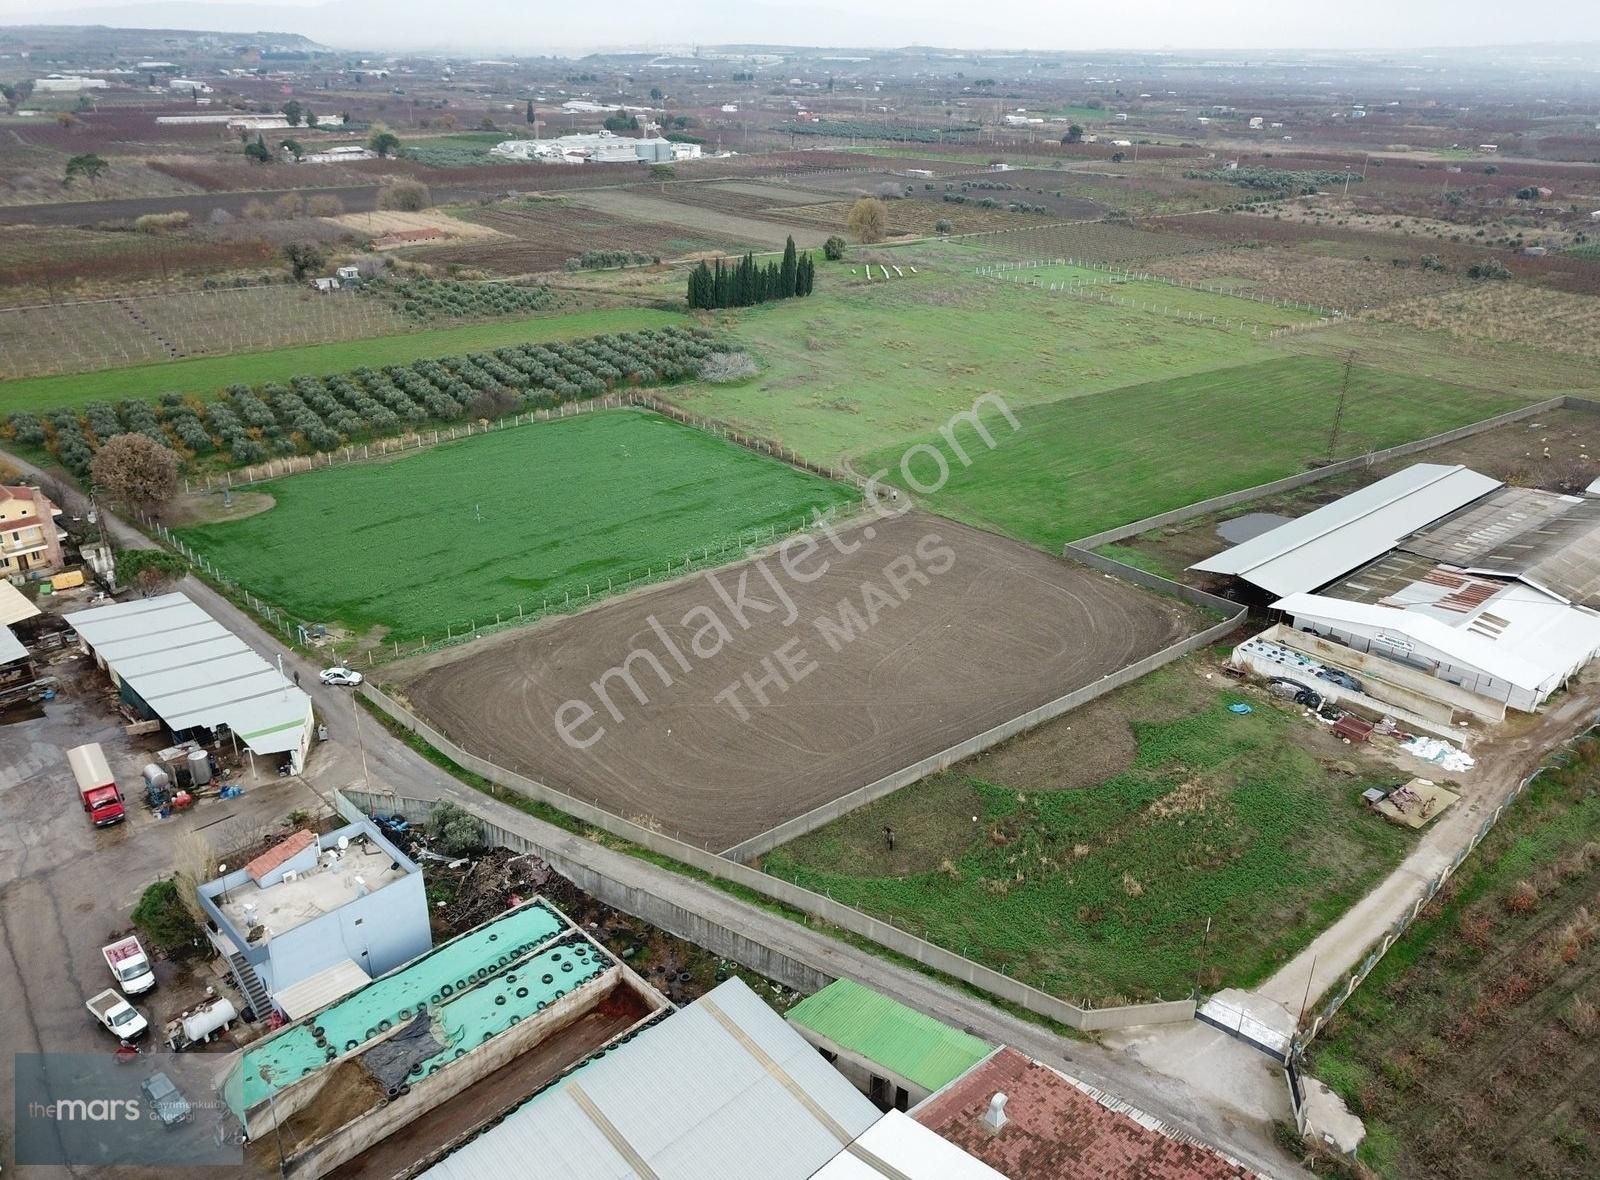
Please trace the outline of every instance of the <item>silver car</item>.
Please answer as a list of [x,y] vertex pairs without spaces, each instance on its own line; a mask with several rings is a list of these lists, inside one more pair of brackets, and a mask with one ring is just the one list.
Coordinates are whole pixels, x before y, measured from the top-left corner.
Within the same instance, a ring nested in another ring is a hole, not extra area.
[[361,685],[363,678],[359,672],[342,666],[337,666],[321,671],[320,678],[323,684],[332,686],[355,687]]

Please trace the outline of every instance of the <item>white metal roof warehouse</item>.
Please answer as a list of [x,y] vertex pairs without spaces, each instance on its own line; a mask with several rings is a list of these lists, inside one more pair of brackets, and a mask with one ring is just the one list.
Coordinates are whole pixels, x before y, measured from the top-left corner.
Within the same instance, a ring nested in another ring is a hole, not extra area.
[[1498,481],[1460,465],[1416,464],[1190,567],[1199,571],[1236,576],[1278,597],[1315,590],[1395,547],[1402,538],[1470,504],[1503,485]]
[[490,1177],[532,1176],[579,1180],[750,1180],[807,1180],[878,1121],[879,1111],[741,980],[733,978],[628,1042],[579,1067],[422,1173],[426,1180],[483,1180]]
[[82,642],[136,707],[141,704],[174,732],[226,726],[241,744],[260,755],[290,754],[295,773],[301,771],[312,726],[312,706],[308,695],[287,681],[280,671],[181,592],[82,610],[67,616]]

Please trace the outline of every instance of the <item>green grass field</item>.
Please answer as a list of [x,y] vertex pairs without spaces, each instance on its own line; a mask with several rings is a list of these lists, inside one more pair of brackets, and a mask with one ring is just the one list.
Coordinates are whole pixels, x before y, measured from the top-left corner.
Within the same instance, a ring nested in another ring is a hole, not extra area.
[[[1240,698],[1204,679],[1194,661],[1182,661],[991,751],[852,813],[767,855],[765,871],[826,894],[1063,998],[1178,998],[1194,986],[1251,985],[1285,962],[1398,862],[1412,841],[1409,834],[1378,819],[1360,804],[1360,790],[1386,774],[1381,764],[1347,752],[1295,713],[1252,698],[1255,712],[1239,717],[1225,707]],[[884,851],[883,826],[896,832],[895,852]],[[1341,774],[1332,763],[1348,757],[1355,773]]]
[[[1274,355],[1268,342],[1244,328],[1181,321],[1168,315],[1037,291],[964,273],[928,271],[886,283],[849,285],[848,263],[822,267],[815,296],[724,316],[730,330],[766,367],[759,377],[735,386],[691,386],[674,389],[673,399],[696,411],[780,440],[805,456],[830,462],[913,440],[936,428],[987,392],[999,392],[1013,407],[1076,397],[1143,381],[1216,369]],[[1248,301],[1183,292],[1203,300],[1280,312]]]
[[486,350],[523,343],[682,324],[685,317],[671,312],[642,308],[589,310],[557,316],[510,319],[267,352],[235,354],[0,382],[0,416],[15,410],[45,411],[100,400],[116,401],[125,398],[152,398],[169,391],[191,392],[206,398],[232,383],[282,382],[295,375],[320,375],[366,366],[404,363],[420,358]]
[[589,414],[463,439],[388,462],[335,467],[255,486],[275,499],[275,508],[241,520],[186,529],[179,535],[232,579],[305,621],[344,625],[359,634],[381,626],[396,640],[443,636],[447,624],[487,623],[571,594],[605,593],[609,578],[618,584],[709,546],[713,552],[753,530],[792,531],[810,511],[848,503],[857,493],[655,415],[619,410]]
[[[1325,456],[1343,367],[1333,360],[1287,356],[1038,406],[1012,406],[1022,428],[1014,432],[995,415],[996,449],[977,453],[968,469],[954,465],[947,485],[926,501],[932,509],[1051,548],[1073,539],[1232,490],[1280,478],[1305,469],[1306,461]],[[1519,396],[1361,368],[1354,369],[1336,456],[1348,456],[1440,432],[1523,404]],[[903,449],[891,446],[871,456],[860,470],[898,469]],[[919,479],[931,480],[932,468],[912,466]]]

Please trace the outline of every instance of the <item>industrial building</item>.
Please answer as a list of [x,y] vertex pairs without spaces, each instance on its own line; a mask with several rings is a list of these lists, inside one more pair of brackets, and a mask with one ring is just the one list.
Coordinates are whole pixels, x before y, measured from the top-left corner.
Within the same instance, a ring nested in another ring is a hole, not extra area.
[[1463,702],[1444,690],[1446,725],[1451,707],[1493,717],[1484,704],[1532,712],[1600,652],[1600,500],[1512,487],[1459,465],[1417,464],[1190,566],[1192,570],[1235,578],[1258,590],[1295,631],[1321,636],[1365,658],[1364,666],[1398,682],[1417,672],[1456,687],[1476,699]]
[[297,831],[245,865],[228,869],[198,890],[209,939],[228,962],[236,982],[260,1018],[273,1009],[294,1020],[429,950],[432,943],[423,877],[419,867],[398,850],[367,820],[319,837],[309,830]]
[[[614,1050],[671,1009],[667,1000],[540,898],[517,906],[360,987],[322,1003],[314,1011],[248,1046],[233,1063],[223,1085],[224,1101],[246,1130],[255,1169],[311,1180],[338,1168],[340,1175],[400,1175],[501,1117],[506,1107],[585,1063],[584,1078],[598,1055]],[[497,1174],[558,1174],[528,1164],[557,1158],[543,1144]]]
[[989,1054],[994,1046],[847,979],[839,979],[803,1000],[786,1014],[789,1024],[881,1109],[907,1110],[940,1089]]
[[1009,1047],[1002,1047],[911,1113],[911,1118],[1012,1180],[1250,1180],[1254,1173],[1208,1146],[1183,1137],[1147,1115]]
[[280,671],[181,592],[173,593],[76,611],[66,617],[79,636],[81,647],[108,673],[128,711],[138,719],[159,719],[178,739],[195,734],[209,741],[231,740],[254,756],[285,759],[293,773],[302,771],[313,728],[312,700]]
[[621,136],[605,130],[590,134],[573,134],[551,139],[518,139],[503,141],[490,149],[490,154],[503,158],[522,161],[575,164],[594,163],[668,163],[701,157],[699,144],[673,142],[660,137],[637,138]]
[[560,1176],[570,1180],[603,1180],[646,1175],[669,1180],[793,1180],[807,1180],[878,1121],[880,1113],[745,984],[735,977],[643,1032],[622,1048],[585,1064],[528,1099],[491,1128],[457,1147],[422,1174],[428,1180],[469,1180],[525,1174]]

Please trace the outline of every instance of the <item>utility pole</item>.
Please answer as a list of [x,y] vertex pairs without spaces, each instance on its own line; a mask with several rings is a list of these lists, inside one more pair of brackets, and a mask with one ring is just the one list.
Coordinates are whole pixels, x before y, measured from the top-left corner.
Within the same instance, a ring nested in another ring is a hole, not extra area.
[[1341,376],[1340,388],[1327,446],[1327,458],[1331,461],[1334,457],[1342,426],[1342,420],[1345,413],[1351,376],[1355,354],[1353,350],[1346,355]]

